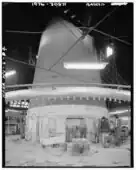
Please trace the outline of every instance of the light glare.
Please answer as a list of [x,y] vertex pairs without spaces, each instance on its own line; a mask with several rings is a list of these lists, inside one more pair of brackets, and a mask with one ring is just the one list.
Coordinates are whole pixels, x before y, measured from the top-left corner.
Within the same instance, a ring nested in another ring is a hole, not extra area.
[[13,75],[17,73],[15,72],[17,71],[14,70],[6,72],[5,76],[8,77],[12,76]]
[[64,63],[64,68],[69,69],[89,69],[100,70],[105,68],[108,63]]
[[113,56],[113,49],[111,47],[107,47],[106,54],[107,58],[111,56],[112,54]]
[[110,112],[110,114],[119,114],[129,112],[131,110],[119,110],[121,111]]
[[76,16],[77,15],[72,15],[71,18],[75,18]]
[[69,10],[70,9],[66,10],[63,12],[66,14]]

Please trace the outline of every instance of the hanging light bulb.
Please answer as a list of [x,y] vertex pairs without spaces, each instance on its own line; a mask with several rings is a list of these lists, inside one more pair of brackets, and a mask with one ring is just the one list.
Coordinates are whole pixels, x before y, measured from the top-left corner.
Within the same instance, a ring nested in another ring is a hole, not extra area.
[[112,54],[113,56],[113,48],[109,46],[106,48],[106,57],[109,58]]

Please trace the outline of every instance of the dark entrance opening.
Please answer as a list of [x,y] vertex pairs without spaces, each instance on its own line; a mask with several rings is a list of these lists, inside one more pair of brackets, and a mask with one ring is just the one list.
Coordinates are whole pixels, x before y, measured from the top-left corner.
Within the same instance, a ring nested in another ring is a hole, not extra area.
[[86,138],[87,134],[87,130],[86,119],[81,117],[69,117],[71,118],[67,118],[66,121],[66,142],[72,142],[72,139],[75,138]]

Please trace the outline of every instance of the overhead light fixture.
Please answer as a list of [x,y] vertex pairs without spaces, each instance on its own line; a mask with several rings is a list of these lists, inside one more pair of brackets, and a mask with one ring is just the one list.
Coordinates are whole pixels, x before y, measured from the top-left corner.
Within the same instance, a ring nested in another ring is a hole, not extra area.
[[99,70],[104,69],[108,63],[102,62],[104,63],[64,63],[64,68],[69,69],[86,69]]
[[8,77],[12,76],[13,75],[17,73],[15,72],[17,71],[14,70],[6,72],[5,76]]
[[108,46],[106,50],[106,57],[109,58],[112,54],[113,56],[113,48]]

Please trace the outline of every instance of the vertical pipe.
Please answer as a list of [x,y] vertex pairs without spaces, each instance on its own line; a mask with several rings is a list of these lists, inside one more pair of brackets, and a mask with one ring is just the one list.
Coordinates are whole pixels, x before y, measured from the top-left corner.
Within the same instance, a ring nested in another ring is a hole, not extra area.
[[9,116],[7,117],[8,119],[8,131],[7,129],[8,134],[10,134],[10,130],[9,123]]
[[24,110],[23,117],[23,138],[25,138],[25,129],[26,119],[26,115]]
[[36,125],[36,139],[38,143],[40,140],[40,123],[39,116],[37,116]]
[[22,124],[21,116],[20,114],[20,122],[19,120],[20,128],[20,138],[22,138],[22,126],[21,122]]
[[37,119],[35,114],[33,114],[32,117],[32,123],[31,121],[32,125],[32,132],[31,130],[32,136],[32,142],[35,143],[36,141],[36,137],[37,133],[36,135],[37,131],[36,127]]
[[24,129],[23,116],[21,114],[20,119],[20,134],[22,140],[24,137]]
[[131,119],[129,115],[128,120],[128,127],[130,131],[131,129]]

